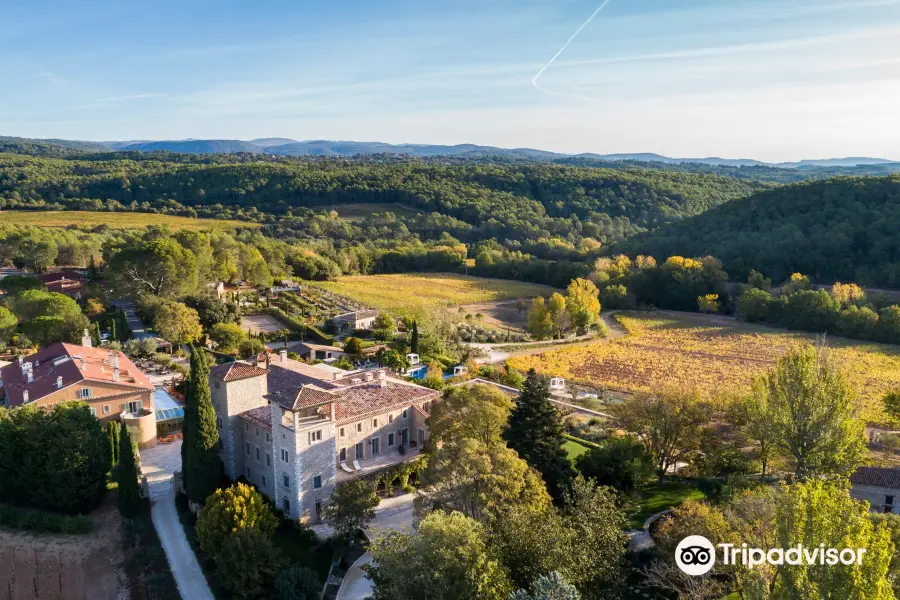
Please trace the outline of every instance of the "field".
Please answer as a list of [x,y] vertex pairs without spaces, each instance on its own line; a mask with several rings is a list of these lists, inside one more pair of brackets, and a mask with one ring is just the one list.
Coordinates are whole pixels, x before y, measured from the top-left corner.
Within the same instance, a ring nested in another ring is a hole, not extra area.
[[244,331],[256,334],[263,332],[267,333],[280,331],[289,328],[271,315],[247,315],[242,317],[240,326]]
[[23,211],[9,210],[0,212],[4,224],[26,225],[43,227],[64,228],[73,225],[88,228],[106,224],[113,229],[145,228],[150,225],[166,225],[174,231],[186,229],[195,230],[220,228],[231,229],[241,227],[258,228],[259,224],[232,220],[202,219],[145,213],[76,211]]
[[489,302],[517,298],[528,298],[540,295],[548,296],[556,290],[546,286],[506,280],[473,277],[455,274],[425,274],[419,275],[391,274],[385,275],[351,276],[339,278],[336,282],[312,282],[311,284],[339,295],[348,297],[376,309],[385,310],[399,315],[425,317],[444,307]]
[[[626,313],[617,316],[627,333],[626,337],[509,359],[510,364],[520,370],[535,368],[539,371],[610,389],[636,392],[667,388],[696,389],[706,397],[748,392],[754,379],[770,370],[778,357],[797,345],[815,340],[812,335],[754,326],[727,318],[675,313]],[[877,422],[884,420],[879,400],[887,390],[900,386],[900,347],[829,338],[833,355],[862,400],[864,419]]]

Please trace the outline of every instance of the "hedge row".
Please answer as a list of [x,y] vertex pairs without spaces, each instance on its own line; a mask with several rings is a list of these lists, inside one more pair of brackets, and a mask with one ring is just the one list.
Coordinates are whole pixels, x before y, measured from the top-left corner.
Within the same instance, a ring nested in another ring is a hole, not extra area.
[[93,527],[93,522],[90,517],[82,515],[73,516],[41,512],[28,509],[9,506],[0,506],[0,527],[47,533],[81,534],[90,532]]
[[293,331],[298,332],[305,331],[308,336],[320,343],[328,345],[333,345],[334,341],[334,337],[323,332],[315,326],[306,324],[276,307],[269,307],[266,311],[269,315],[284,323]]

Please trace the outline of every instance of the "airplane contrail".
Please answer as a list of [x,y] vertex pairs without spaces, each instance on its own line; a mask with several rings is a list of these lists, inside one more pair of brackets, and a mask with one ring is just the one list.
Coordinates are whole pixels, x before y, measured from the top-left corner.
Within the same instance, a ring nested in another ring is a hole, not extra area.
[[563,92],[557,92],[541,87],[538,82],[539,79],[544,73],[568,47],[581,32],[586,27],[592,22],[597,15],[611,0],[604,0],[600,5],[588,18],[569,38],[550,60],[547,64],[543,66],[533,78],[532,83],[535,89],[548,94],[572,97],[587,100],[594,100],[594,98],[580,95]]

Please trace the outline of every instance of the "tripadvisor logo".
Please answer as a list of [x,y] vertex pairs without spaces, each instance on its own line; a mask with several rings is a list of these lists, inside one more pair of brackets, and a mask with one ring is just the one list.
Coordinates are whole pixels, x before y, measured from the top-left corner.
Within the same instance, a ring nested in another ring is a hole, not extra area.
[[801,544],[787,549],[777,548],[766,550],[758,548],[751,548],[744,544],[737,546],[733,544],[719,544],[715,547],[706,537],[693,535],[685,538],[676,547],[675,560],[678,567],[686,574],[696,576],[705,574],[712,569],[716,561],[716,548],[721,549],[722,565],[741,565],[751,569],[762,564],[777,565],[824,565],[828,566],[862,564],[863,557],[866,552],[864,548],[846,548],[842,549],[826,548],[824,544],[810,548]]

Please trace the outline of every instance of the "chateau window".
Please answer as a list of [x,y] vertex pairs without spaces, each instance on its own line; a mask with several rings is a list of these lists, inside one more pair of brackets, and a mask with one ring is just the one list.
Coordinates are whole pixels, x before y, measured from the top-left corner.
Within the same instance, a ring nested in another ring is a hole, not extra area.
[[266,453],[266,465],[269,466],[270,466],[270,454],[268,453]]
[[341,448],[339,454],[339,459],[341,462],[346,461],[346,448]]
[[245,431],[249,431],[249,424],[245,422]]
[[389,414],[388,417],[388,422],[391,423],[392,423],[394,419],[394,415],[393,414]]
[[245,452],[248,457],[250,454],[250,446],[249,442],[245,442]]
[[215,381],[214,385],[215,389],[220,389],[219,381]]
[[258,447],[255,449],[256,453],[256,460],[259,461],[260,461],[260,450]]
[[309,432],[309,443],[312,444],[318,441],[322,441],[322,429],[314,431]]
[[266,477],[267,476],[263,475],[261,477],[261,484],[263,488],[266,488],[267,486]]
[[83,399],[85,398],[89,398],[93,396],[92,388],[81,388],[79,391],[79,397]]
[[340,437],[345,437],[345,429],[346,428],[342,427],[340,429]]
[[108,405],[103,405],[103,414],[109,414],[110,412],[110,406]]
[[402,418],[407,418],[408,414],[408,409],[404,409],[402,412]]
[[281,449],[281,458],[283,462],[289,462],[289,454],[286,449]]
[[96,417],[96,409],[93,407],[89,407],[89,410],[92,415]]
[[287,474],[283,474],[283,485],[286,489],[290,489],[290,479],[288,475]]
[[363,427],[361,422],[359,423],[357,423],[357,432],[362,432],[362,427]]
[[216,418],[217,428],[221,429],[222,427],[222,418],[217,416]]
[[290,513],[290,503],[287,497],[284,497],[282,501],[282,508],[285,513],[288,514]]
[[314,489],[318,489],[322,487],[322,477],[320,476],[315,476],[313,482],[313,487]]
[[378,420],[379,419],[375,418],[372,420],[372,424],[373,428],[377,428],[378,426]]
[[388,447],[393,447],[394,445],[395,434],[393,433],[389,433],[388,435],[388,439],[387,443]]
[[315,503],[315,512],[317,517],[321,516],[322,508],[322,501],[317,499]]
[[380,438],[371,438],[371,452],[372,456],[377,456],[380,452]]

